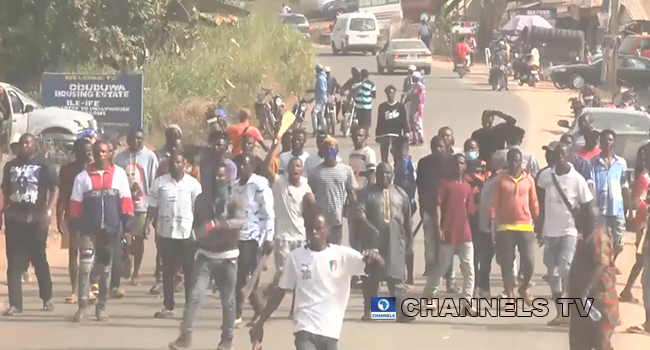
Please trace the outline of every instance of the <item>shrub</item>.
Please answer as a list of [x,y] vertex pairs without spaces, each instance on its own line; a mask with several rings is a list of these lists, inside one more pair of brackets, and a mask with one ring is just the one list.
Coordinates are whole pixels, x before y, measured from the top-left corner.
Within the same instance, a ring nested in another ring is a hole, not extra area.
[[[168,50],[155,52],[144,65],[145,87],[144,97],[145,125],[149,132],[154,132],[168,124],[177,123],[183,128],[185,139],[205,137],[205,109],[223,96],[227,96],[226,101],[231,116],[240,106],[251,107],[262,85],[286,96],[293,92],[298,93],[308,88],[313,80],[314,53],[311,42],[304,39],[300,33],[268,16],[253,15],[240,21],[238,27],[199,27],[193,48],[172,54]],[[76,67],[70,71],[84,73],[98,72],[105,73],[107,69],[85,65]]]

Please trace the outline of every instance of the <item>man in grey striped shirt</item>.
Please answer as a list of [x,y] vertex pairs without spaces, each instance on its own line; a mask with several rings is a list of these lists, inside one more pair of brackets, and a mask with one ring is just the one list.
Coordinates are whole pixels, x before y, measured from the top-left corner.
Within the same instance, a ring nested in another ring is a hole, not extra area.
[[357,186],[357,184],[352,168],[336,160],[339,152],[338,143],[333,137],[326,138],[321,147],[321,153],[324,157],[323,163],[317,166],[309,175],[309,184],[313,191],[316,199],[316,203],[323,212],[329,226],[329,231],[328,242],[334,244],[341,245],[342,239],[342,222],[344,206],[349,198],[349,204],[353,205],[356,201],[354,190]]

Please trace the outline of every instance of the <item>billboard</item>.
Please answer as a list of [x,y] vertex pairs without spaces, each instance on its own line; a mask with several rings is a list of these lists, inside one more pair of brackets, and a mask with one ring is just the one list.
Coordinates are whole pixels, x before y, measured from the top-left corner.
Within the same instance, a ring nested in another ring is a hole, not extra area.
[[143,124],[143,74],[124,74],[116,75],[112,74],[98,75],[55,73],[44,73],[42,79],[42,102],[45,107],[56,107],[75,110],[93,115],[101,128],[118,131],[122,133],[131,128],[141,128]]

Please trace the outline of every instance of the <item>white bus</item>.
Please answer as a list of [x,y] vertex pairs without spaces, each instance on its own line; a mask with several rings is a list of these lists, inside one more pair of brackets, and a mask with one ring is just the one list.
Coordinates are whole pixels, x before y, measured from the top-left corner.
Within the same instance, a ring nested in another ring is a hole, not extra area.
[[393,21],[399,20],[400,22],[403,17],[402,9],[400,0],[359,0],[359,12],[373,13],[378,21],[381,29],[388,29]]

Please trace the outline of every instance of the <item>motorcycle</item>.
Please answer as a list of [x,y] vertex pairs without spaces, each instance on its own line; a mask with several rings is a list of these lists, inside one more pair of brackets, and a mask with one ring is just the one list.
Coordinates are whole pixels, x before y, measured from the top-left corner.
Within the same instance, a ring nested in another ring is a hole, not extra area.
[[[278,94],[272,95],[272,91],[272,89],[261,88],[262,90],[255,102],[255,112],[260,126],[260,130],[265,137],[270,138],[274,137],[280,124],[282,116],[282,109],[284,104],[282,95]],[[267,97],[273,95],[269,101]]]
[[468,72],[469,74],[469,69],[470,55],[468,54],[465,59],[465,63],[457,63],[456,66],[456,70],[461,80]]
[[[303,97],[299,99],[299,101],[295,103],[292,109],[292,113],[295,115],[296,119],[290,129],[294,130],[302,128],[302,123],[304,122],[308,107],[314,101],[313,97],[308,99],[303,94]],[[309,89],[305,94],[310,93]]]
[[218,101],[216,106],[212,106],[207,108],[206,115],[206,122],[208,125],[208,130],[211,132],[216,130],[226,132],[229,126],[227,120],[227,114],[225,110],[222,106],[223,101],[226,99],[226,96],[222,96]]
[[325,124],[322,128],[332,135],[335,135],[335,127],[337,123],[337,108],[338,100],[336,95],[330,95],[326,104],[325,115]]
[[573,116],[577,118],[577,117],[581,115],[584,108],[585,108],[584,104],[581,101],[579,97],[573,97],[568,99],[570,103],[570,107],[572,111]]
[[498,67],[493,67],[490,73],[490,82],[492,86],[493,91],[500,91],[506,87],[507,82],[505,81],[506,73],[506,68],[503,64]]
[[350,98],[347,102],[345,108],[343,108],[344,112],[343,113],[343,119],[341,123],[341,131],[344,137],[348,137],[350,134],[350,130],[358,123],[356,115],[355,103],[354,99]]

